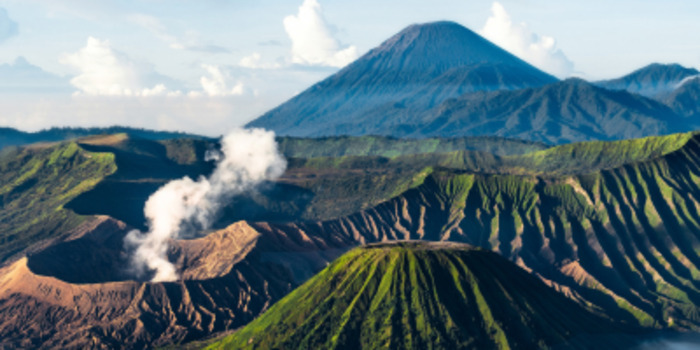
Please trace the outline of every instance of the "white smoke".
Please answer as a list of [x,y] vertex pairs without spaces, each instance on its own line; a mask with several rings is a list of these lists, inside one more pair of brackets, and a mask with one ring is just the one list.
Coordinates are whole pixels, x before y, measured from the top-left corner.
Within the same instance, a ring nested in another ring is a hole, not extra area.
[[236,195],[252,189],[263,181],[273,180],[281,176],[286,167],[286,161],[278,151],[273,132],[260,129],[238,129],[225,136],[221,142],[221,152],[217,154],[208,154],[206,158],[216,160],[217,164],[212,174],[207,178],[202,176],[195,181],[188,177],[169,182],[148,198],[144,209],[145,215],[148,220],[148,233],[137,230],[130,231],[125,239],[126,245],[134,250],[131,259],[133,271],[137,276],[142,277],[149,273],[153,273],[152,282],[172,281],[178,278],[175,266],[168,260],[167,253],[169,240],[192,235],[210,227],[223,204]]

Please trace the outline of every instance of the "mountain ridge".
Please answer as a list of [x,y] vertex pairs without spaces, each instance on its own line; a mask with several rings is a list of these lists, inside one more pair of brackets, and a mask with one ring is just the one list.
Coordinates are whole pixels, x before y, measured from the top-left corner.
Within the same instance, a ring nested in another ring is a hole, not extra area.
[[624,91],[610,91],[576,78],[566,80],[544,86],[507,91],[477,92],[450,99],[429,110],[423,111],[393,106],[389,108],[378,110],[364,118],[336,126],[331,133],[356,135],[369,134],[380,134],[398,137],[454,137],[458,135],[480,136],[493,135],[554,144],[596,140],[615,140],[688,131],[687,120],[675,114],[668,106],[656,101]]
[[653,63],[618,78],[600,81],[593,83],[605,88],[615,90],[624,90],[651,98],[660,99],[674,90],[687,78],[699,75],[700,71],[693,68],[688,68],[675,63],[669,64]]

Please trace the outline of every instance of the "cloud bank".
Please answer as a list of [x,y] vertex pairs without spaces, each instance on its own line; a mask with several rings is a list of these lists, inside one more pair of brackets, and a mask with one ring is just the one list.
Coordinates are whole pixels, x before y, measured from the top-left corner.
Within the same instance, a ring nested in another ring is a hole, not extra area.
[[18,24],[11,19],[10,18],[7,12],[4,8],[0,7],[0,43],[1,43],[18,34]]
[[[244,86],[242,82],[237,82],[234,86],[230,86],[231,77],[227,73],[223,72],[219,66],[203,64],[202,68],[208,72],[209,76],[201,76],[200,81],[204,94],[211,96],[221,96],[242,95],[244,92]],[[203,93],[196,91],[193,91],[189,93],[192,96],[199,96]]]
[[494,2],[491,9],[492,13],[485,24],[481,31],[482,36],[529,63],[536,67],[560,78],[564,78],[570,76],[574,71],[574,65],[564,54],[561,50],[557,48],[555,39],[551,37],[533,33],[525,23],[514,23],[505,9],[499,2]]
[[148,220],[149,232],[133,230],[125,238],[126,247],[133,249],[132,262],[132,270],[140,279],[152,274],[151,282],[175,281],[178,277],[175,266],[168,260],[167,252],[169,240],[181,237],[191,237],[211,226],[220,210],[233,196],[250,190],[262,182],[273,180],[281,176],[286,167],[286,162],[278,150],[273,133],[262,129],[238,129],[225,136],[221,142],[221,153],[214,156],[218,161],[215,169],[209,178],[201,177],[195,181],[188,177],[172,181],[162,187],[150,197],[146,203],[144,211]]
[[160,81],[165,80],[154,71],[152,66],[132,61],[129,57],[111,48],[109,41],[88,37],[86,46],[71,54],[65,54],[59,59],[60,63],[73,67],[80,73],[69,81],[82,93],[89,95],[132,96],[141,96],[160,95],[168,92],[166,86]]
[[[95,96],[178,96],[184,93],[180,90],[171,90],[165,85],[175,81],[156,72],[152,65],[132,60],[126,55],[112,48],[109,41],[89,37],[85,46],[75,53],[65,54],[59,59],[60,63],[73,67],[80,73],[69,81],[77,89],[79,94]],[[190,91],[187,95],[193,97],[206,96],[215,97],[241,95],[245,93],[244,84],[240,81],[232,84],[232,77],[217,65],[202,64],[201,68],[207,73],[200,78],[201,90]]]
[[355,60],[358,56],[358,49],[354,46],[341,47],[338,41],[333,35],[333,31],[323,16],[321,7],[317,0],[305,0],[299,8],[297,14],[288,16],[283,21],[284,27],[292,42],[291,57],[292,62],[298,64],[338,67],[342,67]]
[[193,97],[185,94],[174,96],[95,96],[82,94],[71,96],[57,93],[38,97],[33,95],[11,94],[0,94],[0,125],[28,131],[36,131],[54,126],[87,127],[104,127],[116,125],[128,126],[159,130],[180,131],[215,137],[221,136],[223,131],[240,126],[285,100],[287,95],[265,95],[257,96],[248,94],[216,97],[205,96]]
[[270,63],[262,61],[262,57],[260,53],[256,52],[248,56],[242,58],[239,62],[239,66],[244,68],[253,69],[277,69],[282,68],[282,65],[278,63]]

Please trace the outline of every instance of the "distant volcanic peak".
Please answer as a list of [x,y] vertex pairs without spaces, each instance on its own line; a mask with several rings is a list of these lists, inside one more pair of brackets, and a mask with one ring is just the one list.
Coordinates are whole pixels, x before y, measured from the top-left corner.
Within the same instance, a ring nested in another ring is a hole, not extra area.
[[390,124],[393,131],[397,120],[405,116],[384,114],[397,103],[406,106],[398,112],[411,119],[444,101],[470,92],[519,89],[540,86],[559,81],[555,77],[543,72],[495,45],[472,31],[454,22],[434,22],[409,26],[337,73],[326,79],[258,118],[248,123],[248,127],[262,127],[275,131],[278,135],[297,136],[312,136],[378,134],[386,134],[385,130],[379,130],[377,124]]
[[[526,67],[530,69],[536,69],[467,28],[457,23],[448,21],[439,21],[421,24],[413,24],[387,40],[358,61],[380,58],[388,59],[391,64],[385,68],[419,68],[428,69],[429,67],[448,68],[481,64],[505,64]],[[550,76],[553,81],[557,79]]]
[[384,42],[375,50],[378,52],[389,52],[404,51],[410,49],[412,45],[428,43],[449,42],[459,43],[474,42],[478,44],[489,44],[489,42],[474,32],[454,22],[446,21],[440,21],[421,24],[414,24],[407,27]]

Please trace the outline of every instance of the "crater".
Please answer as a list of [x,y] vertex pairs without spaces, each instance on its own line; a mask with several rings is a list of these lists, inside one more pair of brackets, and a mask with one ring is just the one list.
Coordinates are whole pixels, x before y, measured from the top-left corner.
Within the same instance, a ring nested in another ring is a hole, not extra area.
[[[103,220],[90,229],[72,236],[68,240],[51,246],[39,252],[28,255],[27,266],[34,274],[53,277],[66,282],[76,284],[83,284],[128,281],[147,281],[152,276],[147,276],[143,279],[136,278],[130,271],[130,255],[124,246],[124,238],[130,230],[127,225],[113,219]],[[204,237],[187,240],[173,240],[169,241],[168,259],[175,265],[180,280],[206,280],[224,276],[230,272],[234,265],[245,257],[255,246],[259,233],[245,222],[241,220],[223,229],[215,231]]]
[[134,278],[127,273],[128,261],[128,256],[123,247],[123,239],[129,230],[125,224],[113,219],[107,219],[100,222],[96,226],[72,236],[68,240],[48,247],[39,252],[27,255],[27,266],[34,274],[53,277],[66,282],[81,284],[133,280]]

